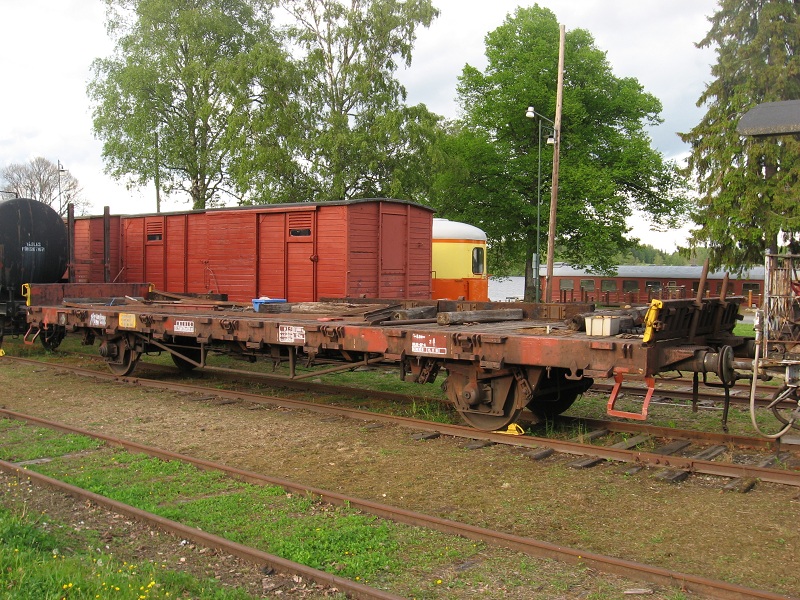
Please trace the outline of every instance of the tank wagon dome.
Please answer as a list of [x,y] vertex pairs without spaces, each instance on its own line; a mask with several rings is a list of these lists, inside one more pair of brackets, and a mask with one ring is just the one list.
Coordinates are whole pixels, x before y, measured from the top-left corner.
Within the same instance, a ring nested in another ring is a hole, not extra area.
[[56,211],[42,202],[25,198],[16,198],[0,202],[0,287],[9,289],[13,294],[20,294],[22,283],[54,283],[59,281],[64,274],[68,261],[69,245],[66,225]]
[[464,223],[451,221],[444,218],[433,218],[433,224],[432,235],[433,239],[453,239],[486,241],[486,234],[480,228]]

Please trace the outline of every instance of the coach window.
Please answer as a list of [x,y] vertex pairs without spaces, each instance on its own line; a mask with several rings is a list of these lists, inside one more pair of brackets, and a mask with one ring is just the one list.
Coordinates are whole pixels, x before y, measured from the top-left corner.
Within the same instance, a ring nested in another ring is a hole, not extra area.
[[743,283],[742,287],[743,295],[745,295],[751,292],[755,295],[760,294],[760,283]]
[[574,290],[574,280],[572,279],[562,278],[561,280],[560,278],[559,289],[562,290]]
[[484,257],[485,255],[483,247],[474,247],[472,251],[472,271],[474,275],[482,275],[484,272]]
[[623,280],[623,292],[639,292],[639,287],[638,280]]
[[605,279],[601,281],[601,292],[617,292],[617,281],[612,279]]
[[660,290],[662,286],[660,281],[646,281],[646,287],[647,289]]
[[592,292],[595,291],[595,281],[592,279],[581,279],[580,282],[580,288],[588,292]]

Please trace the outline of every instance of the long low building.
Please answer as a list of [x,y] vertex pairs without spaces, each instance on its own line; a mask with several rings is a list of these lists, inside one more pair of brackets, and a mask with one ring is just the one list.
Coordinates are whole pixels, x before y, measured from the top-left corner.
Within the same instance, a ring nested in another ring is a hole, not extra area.
[[[592,302],[613,304],[622,303],[646,303],[653,299],[679,299],[696,297],[703,269],[699,265],[681,266],[653,265],[621,265],[616,268],[616,276],[601,275],[563,263],[555,263],[553,270],[553,278],[548,295],[551,302]],[[764,266],[751,267],[740,275],[719,270],[708,273],[703,296],[719,296],[727,272],[729,281],[727,295],[745,296],[747,306],[760,304],[764,286]],[[545,272],[542,268],[540,276],[544,286]]]

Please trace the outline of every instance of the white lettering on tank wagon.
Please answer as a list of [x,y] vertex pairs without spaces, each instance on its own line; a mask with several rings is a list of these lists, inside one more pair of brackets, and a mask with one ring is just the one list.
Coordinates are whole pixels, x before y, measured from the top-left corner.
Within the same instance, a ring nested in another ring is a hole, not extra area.
[[446,336],[431,334],[412,333],[412,353],[443,355],[447,354],[446,341]]
[[189,320],[175,320],[174,331],[176,333],[188,333],[192,334],[195,333],[195,325],[193,321]]
[[107,323],[107,318],[105,314],[91,313],[89,321],[90,327],[98,327],[102,328],[106,327]]
[[293,343],[300,342],[305,343],[305,332],[304,328],[299,326],[279,325],[278,338],[279,343]]
[[22,252],[45,252],[45,248],[41,242],[26,242],[26,244],[21,247]]

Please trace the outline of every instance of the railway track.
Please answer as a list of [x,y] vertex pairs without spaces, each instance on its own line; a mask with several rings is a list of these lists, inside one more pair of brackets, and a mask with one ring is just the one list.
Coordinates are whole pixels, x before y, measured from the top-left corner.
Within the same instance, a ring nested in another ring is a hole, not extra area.
[[[714,598],[749,600],[788,600],[786,596],[616,558],[569,548],[524,537],[465,524],[325,490],[306,486],[284,479],[271,477],[104,434],[2,409],[0,413],[3,417],[62,432],[87,436],[131,452],[142,453],[164,460],[184,462],[205,470],[213,469],[251,484],[280,486],[288,492],[314,497],[333,505],[348,505],[361,511],[394,521],[420,527],[424,527],[524,553],[536,557],[553,559],[636,580],[669,587],[677,586],[686,591]],[[85,500],[203,545],[215,548],[257,564],[265,564],[283,572],[294,573],[322,584],[338,588],[354,598],[393,600],[399,596],[289,561],[153,514],[37,473],[17,464],[0,461],[0,470],[43,486],[57,489],[77,498]]]
[[[800,465],[796,456],[772,440],[756,437],[673,429],[638,423],[583,420],[584,432],[571,439],[559,439],[481,431],[465,426],[440,423],[367,411],[353,408],[263,395],[241,390],[225,390],[189,384],[135,377],[118,377],[112,374],[88,369],[58,365],[27,359],[5,357],[18,362],[66,370],[79,375],[163,390],[194,394],[204,398],[218,398],[228,401],[243,401],[389,425],[397,425],[414,431],[419,438],[446,435],[478,443],[469,445],[474,448],[484,444],[500,444],[521,449],[531,459],[542,460],[556,453],[570,457],[574,468],[590,468],[607,461],[627,464],[626,472],[634,472],[647,467],[659,470],[657,477],[665,481],[680,482],[693,473],[728,478],[729,489],[750,490],[757,480],[800,488]],[[719,460],[727,455],[732,459],[727,461]]]

